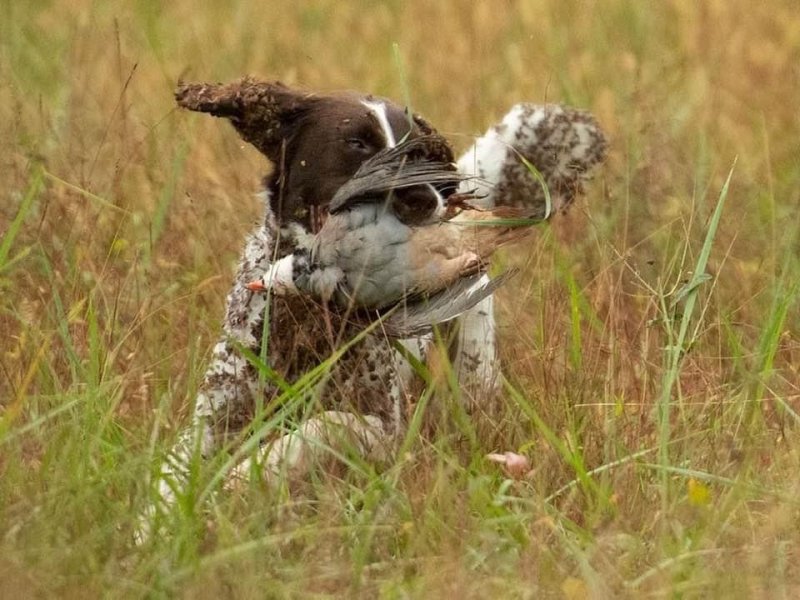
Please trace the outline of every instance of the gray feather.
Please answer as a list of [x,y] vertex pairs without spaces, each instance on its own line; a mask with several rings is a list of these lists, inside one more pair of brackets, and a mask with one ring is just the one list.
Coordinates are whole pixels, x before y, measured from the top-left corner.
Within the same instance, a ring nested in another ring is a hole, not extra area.
[[456,184],[468,178],[456,171],[452,163],[420,158],[435,152],[437,145],[442,142],[440,136],[424,136],[403,142],[394,147],[382,151],[365,161],[351,179],[341,186],[329,204],[329,214],[335,214],[357,203],[385,201],[386,194],[394,190],[412,187],[420,185]]
[[448,288],[428,298],[407,299],[404,306],[398,308],[384,320],[383,327],[387,335],[394,338],[403,338],[419,336],[429,332],[434,326],[451,320],[461,315],[487,297],[516,274],[517,270],[511,269],[492,279],[488,280],[481,274],[463,278]]

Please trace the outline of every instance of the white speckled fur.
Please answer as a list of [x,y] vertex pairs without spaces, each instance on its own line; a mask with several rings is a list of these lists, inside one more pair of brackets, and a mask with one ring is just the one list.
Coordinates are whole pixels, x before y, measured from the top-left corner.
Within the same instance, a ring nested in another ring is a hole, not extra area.
[[[514,134],[520,130],[522,123],[522,105],[515,105],[505,116],[500,123],[492,127],[471,146],[457,161],[458,170],[463,173],[477,176],[475,180],[466,180],[460,184],[460,191],[475,190],[478,197],[476,204],[484,208],[491,208],[497,205],[494,195],[495,183],[499,181],[503,169],[514,154]],[[544,110],[535,110],[527,122],[533,127],[540,123],[545,115]]]

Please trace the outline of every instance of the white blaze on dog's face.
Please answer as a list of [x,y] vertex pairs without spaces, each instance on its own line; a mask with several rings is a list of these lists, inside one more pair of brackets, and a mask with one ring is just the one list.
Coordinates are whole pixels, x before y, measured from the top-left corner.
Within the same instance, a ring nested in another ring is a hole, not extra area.
[[386,148],[394,148],[397,143],[397,138],[387,115],[387,107],[385,102],[370,100],[362,100],[361,102],[375,117],[384,136]]

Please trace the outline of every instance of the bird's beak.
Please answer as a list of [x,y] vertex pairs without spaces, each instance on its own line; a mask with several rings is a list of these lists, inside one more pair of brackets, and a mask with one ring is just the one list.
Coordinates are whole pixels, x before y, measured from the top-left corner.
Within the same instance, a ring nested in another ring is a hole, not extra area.
[[253,292],[264,292],[268,289],[261,280],[254,280],[244,285],[249,290]]

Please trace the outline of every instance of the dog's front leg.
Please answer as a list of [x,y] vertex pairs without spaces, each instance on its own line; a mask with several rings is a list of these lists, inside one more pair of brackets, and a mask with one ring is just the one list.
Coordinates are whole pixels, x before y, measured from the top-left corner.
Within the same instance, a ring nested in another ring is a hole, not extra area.
[[272,237],[268,228],[263,225],[248,238],[233,288],[228,296],[223,335],[214,348],[211,362],[206,372],[196,400],[191,425],[180,433],[176,442],[161,465],[158,473],[152,482],[154,498],[141,517],[136,537],[139,542],[145,541],[155,528],[154,523],[175,504],[177,498],[186,490],[191,462],[194,457],[208,458],[216,452],[229,433],[235,433],[244,425],[243,418],[253,413],[264,393],[264,382],[259,380],[257,370],[239,350],[243,348],[259,355],[268,295],[251,291],[247,286],[249,282],[261,278],[270,268]]
[[[501,377],[500,367],[496,344],[496,325],[494,313],[494,297],[489,296],[464,313],[455,324],[457,328],[452,357],[453,365],[457,375],[462,395],[468,406],[474,409],[486,404],[495,395],[499,388]],[[495,197],[493,185],[498,182],[488,178],[484,164],[493,160],[498,152],[503,157],[507,150],[506,144],[496,144],[494,139],[488,134],[476,140],[474,145],[457,160],[457,169],[461,174],[481,178],[474,180],[468,179],[461,183],[460,191],[469,191],[477,182],[479,190],[476,198],[472,203],[489,210],[495,206]]]
[[488,296],[461,316],[456,325],[457,329],[453,366],[457,374],[462,396],[470,407],[478,408],[496,394],[500,387],[501,374],[496,345],[496,324],[494,314],[494,296]]
[[282,477],[295,482],[305,480],[314,468],[326,473],[331,464],[348,462],[348,457],[355,457],[357,461],[364,460],[371,464],[385,463],[392,454],[393,437],[383,421],[376,416],[355,414],[350,412],[329,410],[306,420],[295,429],[263,447],[254,459],[247,458],[233,470],[228,480],[229,487],[237,487],[250,479],[254,466],[262,474],[266,484],[274,488]]

